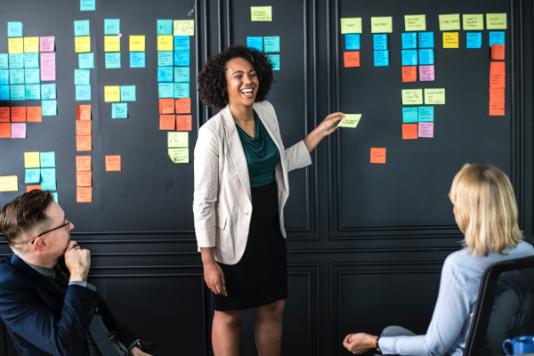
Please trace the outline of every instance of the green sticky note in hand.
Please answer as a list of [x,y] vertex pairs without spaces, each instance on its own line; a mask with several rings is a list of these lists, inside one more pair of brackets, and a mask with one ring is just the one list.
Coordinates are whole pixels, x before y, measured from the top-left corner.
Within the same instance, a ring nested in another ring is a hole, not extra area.
[[352,128],[356,128],[361,118],[362,114],[345,114],[343,119],[339,122],[338,127]]

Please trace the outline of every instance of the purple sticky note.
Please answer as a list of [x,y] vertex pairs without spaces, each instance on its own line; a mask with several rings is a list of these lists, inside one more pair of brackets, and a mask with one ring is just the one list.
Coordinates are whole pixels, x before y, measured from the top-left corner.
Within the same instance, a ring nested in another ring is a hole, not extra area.
[[40,39],[40,51],[43,52],[54,52],[55,48],[55,37],[53,36],[41,36]]
[[12,123],[11,126],[11,137],[14,138],[26,138],[26,123]]
[[433,138],[434,136],[434,123],[432,122],[419,122],[418,125],[418,136],[421,138]]
[[419,80],[422,81],[433,81],[435,80],[435,76],[434,65],[423,65],[419,66]]
[[41,53],[40,64],[41,62],[41,81],[56,81],[56,68],[55,53]]

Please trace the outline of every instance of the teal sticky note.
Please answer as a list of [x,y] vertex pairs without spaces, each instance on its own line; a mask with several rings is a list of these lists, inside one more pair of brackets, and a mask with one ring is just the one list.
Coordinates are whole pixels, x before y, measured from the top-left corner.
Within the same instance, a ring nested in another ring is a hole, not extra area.
[[415,32],[405,32],[401,34],[401,37],[402,49],[413,49],[417,48],[417,33]]
[[104,54],[105,58],[105,68],[108,69],[117,69],[121,68],[121,53],[119,52],[109,52]]
[[498,45],[504,45],[505,43],[505,32],[503,31],[490,31],[489,34],[489,45],[490,47],[497,44]]
[[25,89],[25,100],[41,100],[40,85],[38,84],[26,84]]
[[120,87],[121,95],[121,101],[126,102],[132,102],[136,101],[136,89],[135,85],[124,85]]
[[280,52],[280,36],[265,36],[263,45],[264,47],[264,51],[269,53],[276,52]]
[[174,81],[177,82],[190,82],[190,67],[174,67]]
[[174,51],[184,51],[189,52],[190,50],[190,37],[188,36],[174,36]]
[[25,76],[25,83],[28,84],[39,84],[40,82],[40,72],[38,68],[28,68],[24,70]]
[[418,108],[416,107],[403,107],[402,110],[402,122],[405,123],[417,123],[418,121]]
[[104,34],[107,35],[118,35],[120,32],[120,19],[104,19]]
[[157,70],[157,81],[160,82],[173,82],[173,67],[158,67]]
[[360,34],[345,34],[344,37],[345,50],[360,50]]
[[25,85],[10,85],[10,96],[11,100],[25,100]]
[[246,39],[246,46],[250,48],[253,48],[261,52],[263,51],[263,37],[259,36],[247,36]]
[[56,84],[54,83],[49,83],[45,84],[41,84],[41,96],[43,100],[55,100],[56,98]]
[[373,47],[375,51],[386,50],[388,49],[387,39],[387,35],[385,34],[373,34]]
[[95,0],[80,0],[80,11],[95,11],[96,7],[96,5]]
[[419,65],[430,65],[434,64],[434,50],[432,49],[419,49]]
[[9,67],[9,58],[7,53],[0,53],[0,69],[8,69]]
[[54,201],[59,204],[58,195],[58,193],[56,192],[51,192],[51,194],[53,198]]
[[379,67],[389,66],[389,51],[387,50],[375,50],[374,53],[374,66]]
[[432,106],[419,106],[418,109],[418,121],[421,122],[433,122],[434,120],[434,107]]
[[10,100],[10,86],[8,85],[0,85],[0,100],[2,101],[6,101]]
[[24,68],[24,57],[22,53],[17,53],[13,54],[9,54],[9,68],[12,69],[20,69]]
[[480,32],[466,32],[466,48],[471,49],[477,49],[482,47],[482,33]]
[[169,19],[157,19],[156,29],[157,35],[172,35],[173,33],[173,20]]
[[161,98],[173,98],[174,94],[174,83],[158,83],[158,97]]
[[39,55],[36,53],[24,53],[24,68],[39,68]]
[[0,85],[4,85],[9,84],[9,70],[5,69],[0,69]]
[[190,64],[190,51],[175,51],[174,54],[174,65],[177,66],[189,66]]
[[171,51],[159,51],[157,52],[158,60],[158,66],[162,67],[168,66],[172,66],[173,64],[173,52]]
[[418,35],[418,40],[419,48],[434,48],[434,33],[432,32],[419,32]]
[[81,69],[93,69],[94,67],[94,55],[91,51],[90,53],[79,53],[78,56],[78,67]]
[[281,62],[279,54],[269,54],[268,57],[272,65],[273,71],[279,71],[280,69],[280,62]]
[[25,82],[25,73],[24,69],[10,69],[9,72],[9,82],[12,84],[24,84]]
[[128,117],[128,110],[127,108],[128,104],[126,103],[112,103],[112,109],[111,107],[112,113],[112,119],[127,119]]
[[174,98],[186,98],[190,97],[190,91],[189,87],[190,87],[189,83],[174,83],[174,95],[173,93]]
[[54,151],[50,151],[48,152],[40,152],[40,167],[43,168],[54,168],[56,167],[55,158],[55,153]]
[[55,100],[42,100],[41,106],[42,108],[42,116],[56,116],[57,114],[57,101]]
[[11,22],[7,22],[7,36],[10,37],[22,37],[23,35],[23,23],[18,21],[15,21]]
[[91,85],[75,85],[75,100],[78,101],[90,101],[91,99]]
[[402,66],[406,66],[417,65],[417,57],[418,53],[417,50],[402,50],[401,56],[402,60]]
[[145,68],[146,63],[145,62],[145,52],[130,52],[130,68]]
[[89,36],[90,34],[90,24],[89,20],[75,20],[74,23],[74,36]]
[[54,168],[42,168],[40,169],[41,177],[41,189],[44,191],[55,191],[57,190],[56,181],[56,169]]
[[39,184],[40,182],[41,175],[40,174],[40,169],[38,168],[34,169],[26,169],[25,172],[25,181],[24,179],[25,184]]
[[90,70],[86,69],[75,69],[74,72],[74,84],[77,85],[89,85],[90,83]]

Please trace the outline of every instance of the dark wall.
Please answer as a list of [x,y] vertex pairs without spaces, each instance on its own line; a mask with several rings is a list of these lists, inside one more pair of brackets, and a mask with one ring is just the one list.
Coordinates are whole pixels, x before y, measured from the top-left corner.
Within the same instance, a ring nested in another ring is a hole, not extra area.
[[[23,177],[23,151],[56,151],[60,203],[77,226],[71,235],[93,253],[91,280],[112,306],[119,317],[142,337],[156,342],[156,355],[209,355],[211,311],[209,296],[202,284],[202,268],[195,244],[192,213],[193,165],[173,165],[166,157],[166,135],[157,128],[156,18],[196,19],[195,36],[191,38],[191,76],[195,76],[208,57],[231,44],[244,44],[246,36],[276,35],[281,37],[281,70],[275,73],[275,83],[268,98],[275,106],[286,147],[303,138],[328,113],[337,110],[364,114],[357,130],[342,129],[324,141],[312,155],[314,165],[290,175],[291,196],[286,207],[289,259],[289,297],[285,316],[284,355],[346,355],[340,344],[347,331],[379,332],[386,324],[399,324],[424,333],[432,313],[443,259],[458,247],[462,236],[455,226],[447,194],[453,175],[464,162],[485,162],[500,166],[511,176],[520,206],[521,226],[532,242],[533,210],[532,14],[532,1],[511,0],[430,2],[426,1],[272,0],[268,2],[243,0],[149,1],[97,0],[97,12],[79,13],[78,1],[54,0],[21,0],[3,5],[0,14],[0,52],[7,52],[6,21],[23,20],[25,34],[56,35],[59,115],[29,129],[27,140],[0,140],[0,175],[15,173]],[[89,18],[97,68],[92,72],[94,204],[75,203],[75,168],[73,71],[75,67],[72,20]],[[488,30],[484,30],[481,50],[465,50],[465,31],[460,31],[460,49],[443,49],[436,15],[444,13],[507,12],[506,49],[506,116],[487,116],[489,67]],[[432,82],[401,83],[400,42],[404,14],[427,14],[427,30],[435,33],[436,80]],[[401,88],[446,88],[446,104],[435,108],[435,138],[412,141],[401,140]],[[104,18],[120,18],[122,35],[146,34],[146,69],[132,70],[127,66],[128,41],[122,40],[122,70],[103,69],[103,22]],[[339,27],[339,17],[363,17],[362,68],[343,68],[343,42]],[[138,101],[129,105],[130,119],[119,122],[110,119],[110,104],[103,101],[104,84],[136,84]],[[371,16],[393,16],[394,31],[388,37],[390,67],[376,68],[372,62]],[[213,114],[197,100],[195,80],[191,82],[193,130],[190,136],[191,160],[197,128]],[[273,5],[273,23],[250,23],[250,5]],[[113,176],[103,170],[103,156],[111,152],[122,154],[123,171]],[[243,355],[254,355],[253,316],[248,314],[243,335]],[[388,148],[387,165],[369,165],[369,148],[375,146]],[[0,354],[12,354],[5,340],[0,328]],[[0,206],[18,194],[0,193]],[[0,244],[0,252],[8,254],[7,245]]]

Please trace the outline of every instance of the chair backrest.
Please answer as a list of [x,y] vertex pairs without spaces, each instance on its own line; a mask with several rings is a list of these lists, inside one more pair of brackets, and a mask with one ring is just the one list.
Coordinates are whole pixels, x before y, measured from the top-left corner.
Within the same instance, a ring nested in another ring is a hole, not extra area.
[[521,335],[534,335],[534,256],[501,262],[493,265],[485,272],[482,279],[477,302],[469,332],[467,338],[464,356],[482,355],[486,356],[499,355],[503,354],[501,346],[504,339]]

